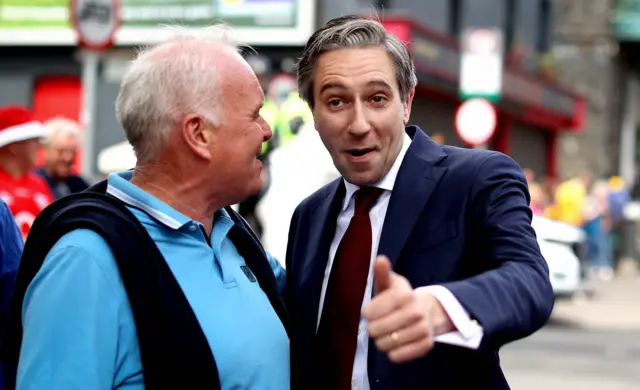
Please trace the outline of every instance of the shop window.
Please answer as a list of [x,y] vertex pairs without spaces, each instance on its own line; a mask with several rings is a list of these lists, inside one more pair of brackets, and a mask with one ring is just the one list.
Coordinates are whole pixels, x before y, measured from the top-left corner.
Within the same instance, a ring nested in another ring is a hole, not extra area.
[[505,52],[509,53],[512,48],[515,39],[516,25],[516,19],[517,0],[506,0],[506,6],[504,16],[504,23],[505,29],[504,44]]
[[449,27],[448,25],[450,35],[454,37],[459,37],[461,28],[461,0],[450,0],[449,3]]
[[549,51],[550,47],[551,31],[552,27],[551,24],[552,20],[551,0],[540,0],[539,3],[538,24],[537,28],[538,28],[537,40],[536,44],[538,53],[545,53]]
[[[37,120],[44,122],[57,116],[61,116],[78,121],[80,117],[81,104],[82,98],[82,88],[80,78],[75,76],[58,75],[39,77],[34,84],[33,97],[33,105],[34,115]],[[74,171],[78,172],[82,159],[81,152],[78,152],[74,166]],[[43,163],[43,151],[40,150],[38,156],[38,167]]]

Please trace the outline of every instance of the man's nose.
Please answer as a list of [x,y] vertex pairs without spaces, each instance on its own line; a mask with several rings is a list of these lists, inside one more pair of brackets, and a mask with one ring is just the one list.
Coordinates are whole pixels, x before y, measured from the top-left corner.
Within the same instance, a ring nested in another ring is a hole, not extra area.
[[262,128],[263,132],[263,142],[267,142],[268,141],[272,138],[273,134],[272,130],[269,124],[263,119],[263,124]]
[[356,102],[353,107],[353,115],[351,123],[349,127],[349,132],[355,135],[363,135],[369,132],[371,127],[366,115],[366,111],[363,103],[359,102]]

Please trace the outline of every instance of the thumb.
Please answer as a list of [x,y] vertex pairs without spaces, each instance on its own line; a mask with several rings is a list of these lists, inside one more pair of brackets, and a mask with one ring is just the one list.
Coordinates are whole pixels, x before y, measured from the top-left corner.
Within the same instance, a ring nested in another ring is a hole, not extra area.
[[390,287],[394,273],[393,273],[391,264],[388,258],[383,255],[381,255],[376,258],[374,265],[374,280],[376,289],[376,293],[382,292]]

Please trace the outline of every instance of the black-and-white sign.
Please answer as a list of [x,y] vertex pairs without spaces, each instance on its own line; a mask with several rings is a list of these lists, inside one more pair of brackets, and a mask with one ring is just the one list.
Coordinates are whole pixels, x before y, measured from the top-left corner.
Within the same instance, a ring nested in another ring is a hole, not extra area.
[[120,0],[70,0],[72,24],[78,35],[80,45],[88,49],[96,51],[105,50],[111,47],[113,43],[114,36],[120,24],[119,15],[119,4]]

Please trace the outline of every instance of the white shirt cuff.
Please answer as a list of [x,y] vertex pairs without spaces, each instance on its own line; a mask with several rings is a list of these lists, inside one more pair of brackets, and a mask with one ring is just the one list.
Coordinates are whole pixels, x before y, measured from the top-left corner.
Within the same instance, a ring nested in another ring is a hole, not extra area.
[[472,319],[453,294],[443,286],[434,285],[430,286],[420,287],[416,289],[425,291],[431,294],[438,300],[449,317],[457,330],[436,336],[434,341],[442,343],[450,344],[472,349],[477,349],[481,343],[484,334],[482,326],[475,320]]

